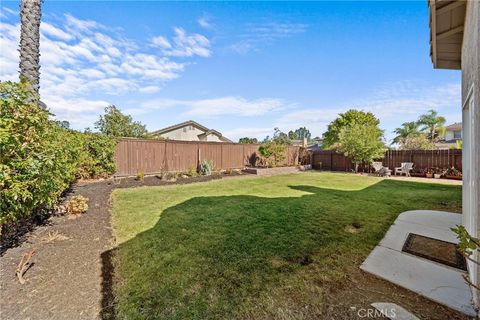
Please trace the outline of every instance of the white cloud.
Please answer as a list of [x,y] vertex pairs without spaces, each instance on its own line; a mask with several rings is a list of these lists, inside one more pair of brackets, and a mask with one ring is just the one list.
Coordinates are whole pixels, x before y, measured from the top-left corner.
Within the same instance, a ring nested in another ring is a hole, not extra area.
[[0,17],[2,18],[6,18],[10,15],[14,15],[18,16],[18,11],[13,10],[2,6],[1,8],[0,6]]
[[193,100],[167,99],[152,99],[142,102],[138,107],[127,110],[132,114],[144,114],[156,110],[174,109],[178,112],[182,112],[184,116],[199,118],[213,118],[226,115],[230,115],[240,117],[251,117],[263,115],[273,112],[277,112],[292,106],[292,105],[280,99],[266,98],[249,100],[245,98],[236,96],[226,96],[217,98]]
[[287,37],[307,31],[308,25],[300,23],[296,23],[282,22],[283,23],[275,22],[269,22],[267,23],[263,23],[249,24],[247,27],[248,34],[246,35],[249,37],[253,34],[259,38],[270,40],[275,40],[281,38]]
[[[178,78],[185,69],[187,61],[177,62],[172,60],[177,56],[188,57],[196,55],[206,57],[210,55],[208,39],[201,35],[195,34],[188,35],[182,28],[175,28],[175,36],[170,47],[166,38],[156,36],[156,45],[163,45],[163,49],[169,51],[162,54],[151,54],[152,49],[138,46],[135,42],[123,37],[118,29],[111,28],[92,20],[85,20],[66,14],[61,22],[41,21],[40,58],[41,70],[40,89],[41,98],[57,117],[77,124],[97,116],[113,97],[134,93],[149,94],[158,92],[166,81]],[[0,80],[18,80],[18,51],[20,27],[17,15],[0,23]],[[92,123],[83,123],[84,126]]]
[[251,23],[246,25],[244,33],[240,35],[240,39],[229,46],[230,50],[240,54],[244,54],[255,50],[259,47],[270,44],[276,41],[294,36],[294,35],[306,32],[308,28],[308,25],[299,23],[281,22],[283,23],[275,22],[268,22],[266,23]]
[[169,49],[172,47],[168,40],[164,37],[162,36],[155,36],[157,37],[153,37],[151,40],[152,45],[155,46],[159,47],[163,49]]
[[75,17],[69,14],[65,14],[67,30],[68,29],[72,29],[78,31],[84,32],[86,31],[90,31],[93,29],[99,28],[101,25],[95,21],[91,20],[82,20]]
[[158,86],[148,86],[140,88],[139,87],[139,92],[149,94],[151,94],[159,92],[162,89]]
[[207,29],[213,29],[214,27],[214,25],[208,17],[204,15],[205,16],[200,17],[197,21],[197,22],[202,28]]
[[241,138],[244,137],[256,138],[260,141],[262,140],[268,135],[272,136],[273,132],[273,128],[235,128],[237,129],[228,130],[223,132],[224,135],[230,139],[234,141],[239,141],[237,140]]
[[48,23],[44,22],[42,23],[41,24],[41,32],[43,32],[47,35],[63,40],[70,40],[74,37],[73,36],[58,28]]
[[189,34],[182,28],[176,27],[174,29],[175,35],[170,43],[164,36],[158,36],[151,39],[151,45],[161,48],[164,55],[175,57],[190,57],[194,56],[207,57],[211,56],[210,45],[210,41],[205,36],[198,34]]
[[191,106],[185,115],[201,117],[211,117],[225,115],[243,116],[244,117],[256,116],[265,114],[269,112],[276,111],[286,107],[286,103],[279,99],[266,98],[262,99],[248,100],[242,97],[229,96],[227,97],[200,100],[187,102],[187,106]]

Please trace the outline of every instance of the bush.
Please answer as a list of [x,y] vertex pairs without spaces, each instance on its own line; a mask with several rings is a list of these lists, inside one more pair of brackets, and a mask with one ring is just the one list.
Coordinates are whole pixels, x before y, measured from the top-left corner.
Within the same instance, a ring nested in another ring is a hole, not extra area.
[[136,178],[137,181],[142,181],[142,182],[144,181],[145,173],[142,171],[141,171],[137,173]]
[[209,176],[212,174],[214,167],[213,161],[211,160],[203,160],[200,164],[200,174],[205,176]]
[[99,178],[101,177],[106,178],[115,172],[114,154],[116,142],[114,138],[104,135],[96,133],[86,132],[84,133],[76,132],[77,138],[81,147],[81,154],[79,168],[77,175],[78,178]]
[[286,154],[287,144],[274,140],[272,140],[262,144],[258,149],[260,154],[263,158],[261,159],[264,165],[270,167],[275,167],[286,158]]
[[0,108],[1,112],[0,127],[0,231],[8,224],[9,228],[20,220],[34,216],[35,212],[39,209],[52,206],[76,178],[81,177],[85,178],[111,174],[114,170],[113,156],[115,141],[92,133],[81,133],[66,129],[54,121],[50,120],[48,111],[30,101],[37,101],[34,91],[29,90],[26,83],[0,82]]
[[198,174],[196,168],[192,165],[190,166],[189,166],[187,171],[186,174],[191,177],[195,177],[199,175]]

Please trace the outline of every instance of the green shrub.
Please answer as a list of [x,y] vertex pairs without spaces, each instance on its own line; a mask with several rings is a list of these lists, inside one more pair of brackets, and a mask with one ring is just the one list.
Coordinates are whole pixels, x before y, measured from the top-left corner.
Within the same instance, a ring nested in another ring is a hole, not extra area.
[[198,174],[196,168],[192,165],[190,166],[189,166],[187,171],[186,174],[191,177],[195,177],[199,175]]
[[211,160],[203,160],[200,164],[200,174],[205,176],[209,176],[212,174],[214,167],[213,161]]
[[286,152],[287,146],[285,143],[274,140],[269,140],[271,141],[266,142],[259,146],[258,150],[262,157],[262,161],[263,165],[270,167],[275,167],[286,158]]
[[18,221],[33,215],[37,209],[52,206],[77,177],[93,177],[111,174],[114,170],[113,156],[115,141],[92,133],[81,133],[66,129],[54,121],[50,120],[48,111],[31,102],[37,100],[33,91],[29,90],[26,83],[0,82],[0,108],[2,116],[0,118],[0,230],[6,225],[10,226]]
[[77,173],[77,178],[99,178],[101,177],[106,178],[115,172],[114,151],[115,151],[116,139],[102,134],[87,132],[84,133],[76,132],[77,138],[81,147],[82,151],[80,159],[79,169]]
[[137,181],[141,181],[143,182],[145,177],[145,173],[142,171],[141,171],[137,173],[136,178]]

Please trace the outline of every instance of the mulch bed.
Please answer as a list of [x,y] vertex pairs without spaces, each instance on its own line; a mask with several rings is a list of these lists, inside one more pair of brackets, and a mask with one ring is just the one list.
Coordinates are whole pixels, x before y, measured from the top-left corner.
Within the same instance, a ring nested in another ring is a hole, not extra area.
[[[86,213],[75,219],[65,216],[53,216],[41,225],[35,227],[18,241],[13,242],[17,246],[5,249],[0,259],[0,283],[2,295],[0,301],[1,319],[95,319],[112,317],[111,302],[113,298],[110,291],[112,268],[110,257],[114,244],[110,223],[109,200],[111,191],[116,188],[126,188],[146,186],[156,186],[202,182],[215,179],[220,179],[226,175],[179,178],[174,182],[162,180],[154,176],[146,177],[142,182],[131,178],[111,179],[100,181],[81,181],[74,186],[68,196],[81,195],[89,198],[89,208]],[[15,271],[22,256],[33,251],[32,265],[24,275],[26,282],[22,286],[16,276]]]

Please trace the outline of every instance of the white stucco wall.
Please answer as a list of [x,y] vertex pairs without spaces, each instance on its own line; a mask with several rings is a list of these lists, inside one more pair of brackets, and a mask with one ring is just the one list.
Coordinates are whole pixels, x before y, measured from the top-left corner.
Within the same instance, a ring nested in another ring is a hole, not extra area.
[[[462,134],[463,142],[463,157],[462,161],[463,173],[463,189],[462,193],[463,223],[470,234],[476,237],[480,237],[480,206],[479,202],[480,198],[479,192],[480,176],[480,66],[480,1],[468,1],[467,6],[462,53],[462,114],[463,130]],[[476,264],[469,262],[469,274],[472,282],[479,284],[480,274],[480,270]],[[479,294],[474,290],[475,304],[479,305]]]
[[213,134],[209,134],[208,136],[207,134],[207,138],[206,141],[218,142],[222,142],[218,136]]
[[206,132],[196,127],[191,125],[187,125],[187,126],[170,131],[166,133],[161,134],[160,137],[167,139],[173,140],[190,141],[204,141],[219,142],[223,142],[217,135],[213,134],[208,134],[205,138],[205,136],[200,137],[198,136]]
[[447,131],[446,130],[444,139],[448,141],[449,140],[453,139],[454,138],[454,134],[453,131]]
[[160,135],[162,137],[166,139],[174,140],[191,141],[199,141],[198,135],[199,135],[205,132],[199,129],[194,126],[188,126],[182,127]]

